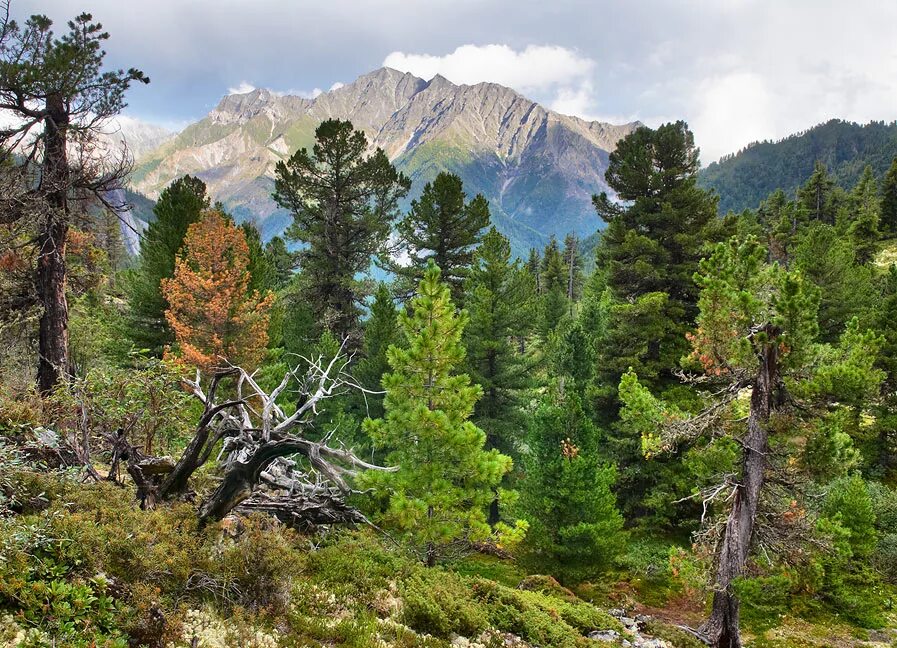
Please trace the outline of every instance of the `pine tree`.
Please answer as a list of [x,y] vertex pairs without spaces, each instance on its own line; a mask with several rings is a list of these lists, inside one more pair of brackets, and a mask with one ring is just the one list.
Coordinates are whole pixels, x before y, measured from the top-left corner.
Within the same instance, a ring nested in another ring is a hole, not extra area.
[[281,206],[291,211],[294,221],[287,231],[287,238],[307,244],[297,255],[304,276],[303,289],[318,321],[338,338],[348,338],[350,347],[357,348],[360,343],[359,317],[365,293],[363,284],[355,278],[369,270],[372,257],[383,250],[398,212],[398,202],[408,191],[411,182],[395,169],[381,149],[367,155],[368,141],[364,133],[354,129],[350,122],[331,119],[323,122],[315,131],[315,143],[311,152],[304,148],[276,166],[274,199]]
[[794,256],[794,248],[798,244],[801,231],[808,220],[807,212],[795,201],[789,201],[782,190],[777,190],[770,195],[760,206],[757,212],[758,218],[768,245],[770,259],[782,262],[788,268]]
[[283,288],[292,280],[296,264],[296,254],[289,251],[283,238],[279,236],[274,236],[265,246],[265,253],[269,262],[273,266],[274,286],[277,290]]
[[157,354],[161,354],[165,346],[173,343],[174,337],[165,319],[165,312],[169,306],[161,291],[161,281],[173,276],[177,256],[182,246],[189,226],[199,220],[202,213],[210,204],[205,185],[199,178],[185,176],[172,182],[161,194],[153,210],[156,218],[151,222],[141,238],[139,265],[128,277],[127,288],[129,301],[130,333],[135,342]]
[[459,303],[463,295],[463,280],[472,261],[474,252],[481,239],[483,230],[489,225],[489,203],[481,193],[466,203],[462,180],[456,175],[441,171],[433,182],[426,184],[420,197],[412,202],[410,213],[398,223],[400,250],[409,254],[410,265],[398,266],[392,263],[393,269],[412,288],[422,279],[431,258],[441,270],[443,279],[449,286],[454,300]]
[[[734,238],[716,246],[711,256],[703,260],[695,279],[701,290],[695,330],[688,336],[693,348],[691,359],[715,383],[715,395],[701,412],[688,413],[655,397],[639,383],[635,372],[626,373],[620,382],[621,420],[630,430],[641,434],[643,453],[649,458],[705,436],[734,435],[741,450],[740,472],[735,479],[738,486],[727,501],[728,518],[718,549],[712,613],[701,631],[710,645],[719,648],[741,645],[739,634],[740,604],[735,580],[744,575],[754,541],[758,508],[768,489],[768,475],[785,475],[790,485],[789,498],[799,508],[798,460],[785,449],[797,447],[807,428],[816,424],[819,415],[836,403],[857,413],[877,393],[884,374],[874,366],[881,340],[874,332],[862,331],[856,318],[849,323],[835,347],[816,343],[819,291],[798,272],[784,271],[779,265],[766,263],[767,252],[753,237],[742,241]],[[751,388],[747,417],[731,389]],[[770,451],[771,433],[775,433],[775,452]],[[789,518],[767,514],[766,519]]]
[[567,297],[571,306],[571,315],[574,302],[579,301],[582,291],[584,281],[583,268],[584,264],[580,249],[580,240],[575,234],[571,233],[565,237],[565,241],[563,255],[563,260],[568,272],[567,283]]
[[[382,390],[381,382],[383,377],[389,370],[387,351],[390,346],[399,343],[400,333],[398,323],[398,313],[388,285],[380,282],[370,309],[370,316],[364,326],[363,359],[358,363],[353,374],[364,388],[374,391]],[[376,394],[366,394],[365,399],[366,415],[372,418],[383,418],[383,396]]]
[[881,220],[881,230],[889,234],[893,234],[897,233],[897,158],[895,158],[885,175],[882,184],[882,189],[880,210]]
[[475,416],[477,423],[487,430],[487,446],[509,454],[517,453],[519,442],[514,436],[519,427],[518,394],[529,382],[530,362],[519,352],[515,341],[527,335],[532,329],[534,302],[534,291],[530,277],[517,261],[512,262],[509,241],[492,226],[476,253],[465,284],[466,303],[470,318],[464,337],[468,353],[468,363],[472,380],[482,388],[483,396],[476,405]]
[[874,305],[873,271],[870,266],[858,263],[856,246],[851,237],[843,236],[834,227],[815,221],[800,232],[800,243],[794,248],[792,269],[799,270],[803,275],[820,289],[819,319],[820,337],[823,341],[832,342],[836,341],[847,322],[855,316],[861,316]]
[[392,371],[382,379],[386,391],[385,418],[365,421],[364,427],[378,446],[390,449],[388,462],[399,469],[392,473],[368,474],[369,484],[389,500],[382,514],[383,521],[408,535],[411,544],[426,565],[433,566],[449,546],[460,540],[476,541],[485,539],[491,532],[484,512],[504,474],[510,470],[512,460],[495,450],[484,450],[487,435],[469,420],[481,391],[465,374],[455,374],[454,370],[464,362],[465,353],[461,340],[467,317],[464,312],[455,313],[448,287],[440,281],[440,270],[431,262],[414,298],[398,319],[407,343],[406,349],[391,345],[387,354]]
[[540,271],[540,284],[542,296],[541,303],[540,332],[543,339],[547,340],[552,332],[556,330],[562,319],[568,314],[569,304],[567,297],[568,277],[569,271],[564,261],[564,257],[554,236],[552,236],[544,251]]
[[613,466],[602,463],[598,455],[600,436],[598,430],[583,412],[578,396],[568,389],[562,397],[546,396],[531,420],[527,437],[527,450],[524,460],[525,477],[521,489],[521,506],[530,525],[526,543],[530,560],[542,569],[546,565],[564,580],[581,581],[595,576],[608,567],[624,546],[623,519],[616,507],[616,501],[612,490],[616,473]]
[[531,276],[538,296],[542,294],[541,278],[541,258],[537,249],[531,247],[525,267]]
[[61,37],[54,36],[51,19],[44,15],[32,15],[21,25],[11,18],[7,2],[0,37],[0,102],[7,125],[0,132],[0,162],[6,170],[4,205],[1,221],[5,224],[26,224],[32,231],[28,245],[33,247],[36,267],[32,287],[39,305],[37,382],[41,394],[48,396],[60,382],[64,382],[69,368],[66,251],[73,195],[103,197],[105,193],[118,188],[128,171],[127,160],[104,145],[103,125],[126,106],[125,93],[133,82],[149,83],[149,79],[138,69],[104,69],[103,42],[110,37],[89,13],[81,13],[68,23],[68,32]]
[[[619,368],[631,360],[664,368],[665,374],[687,350],[685,335],[697,312],[697,291],[693,279],[705,243],[717,236],[718,223],[715,196],[697,187],[698,153],[691,130],[682,121],[663,125],[655,130],[642,126],[622,140],[611,155],[606,179],[623,203],[619,204],[604,194],[594,197],[593,202],[598,214],[607,224],[596,255],[609,293],[608,307],[615,310],[614,322],[608,319],[603,334],[606,338],[596,342],[598,350],[598,380],[603,386],[616,385],[620,378]],[[652,327],[643,331],[636,321],[647,313],[651,313]],[[625,347],[616,346],[615,341],[625,341]],[[614,409],[613,403],[608,403],[608,413]]]
[[266,254],[261,241],[261,234],[256,225],[250,222],[243,222],[239,226],[243,233],[248,247],[248,264],[247,268],[250,274],[249,290],[265,293],[275,288],[275,268]]
[[173,277],[161,281],[163,295],[169,305],[166,318],[176,337],[179,354],[186,363],[208,371],[230,363],[253,367],[261,360],[268,340],[267,332],[269,311],[273,301],[273,293],[261,294],[256,291],[250,292],[249,249],[242,229],[234,225],[226,215],[210,209],[195,223],[188,228],[182,252],[177,260]]
[[798,201],[808,215],[810,219],[832,225],[836,224],[837,215],[836,184],[834,180],[828,173],[825,165],[817,160],[812,174],[805,184],[798,191]]
[[855,248],[857,261],[862,264],[868,263],[873,260],[878,249],[880,212],[881,204],[879,198],[877,185],[871,166],[866,166],[864,172],[853,191],[851,195],[851,205],[852,217],[847,229],[847,234],[851,239]]

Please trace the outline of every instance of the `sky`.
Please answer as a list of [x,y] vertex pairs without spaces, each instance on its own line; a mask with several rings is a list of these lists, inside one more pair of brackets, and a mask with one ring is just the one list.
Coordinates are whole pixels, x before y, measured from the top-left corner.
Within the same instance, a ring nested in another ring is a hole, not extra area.
[[615,123],[639,120],[652,126],[684,118],[693,130],[705,164],[757,140],[778,139],[834,117],[861,122],[897,119],[897,1],[885,0],[314,0],[12,0],[12,13],[18,20],[36,12],[48,15],[62,34],[67,19],[89,10],[112,36],[106,44],[108,66],[141,68],[153,82],[129,90],[127,115],[176,129],[201,118],[227,93],[262,87],[309,97],[384,65],[429,78],[438,73],[458,84],[491,81],[504,84],[558,112]]

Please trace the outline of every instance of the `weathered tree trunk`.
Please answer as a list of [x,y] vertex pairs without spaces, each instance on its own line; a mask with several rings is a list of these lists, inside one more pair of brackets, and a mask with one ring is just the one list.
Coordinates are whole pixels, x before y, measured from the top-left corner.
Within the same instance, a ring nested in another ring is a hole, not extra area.
[[199,511],[200,523],[222,519],[232,510],[250,497],[261,482],[261,474],[276,459],[298,454],[303,455],[318,472],[324,475],[343,492],[348,492],[349,488],[343,480],[335,466],[331,466],[322,455],[326,454],[339,456],[367,467],[376,467],[362,462],[346,451],[330,449],[320,444],[297,438],[286,439],[266,442],[255,449],[246,461],[236,461],[227,468],[221,482],[214,492],[201,504]]
[[741,483],[737,486],[719,552],[715,591],[711,616],[701,629],[701,633],[714,648],[741,648],[739,626],[739,602],[732,589],[732,581],[742,574],[750,549],[759,500],[765,476],[769,418],[775,404],[775,396],[779,381],[779,367],[778,328],[768,324],[761,329],[764,338],[754,343],[760,363],[753,389],[746,435],[742,441],[742,468]]
[[39,353],[38,386],[41,393],[47,394],[55,387],[68,370],[68,313],[66,295],[66,277],[65,254],[68,225],[68,203],[69,173],[67,153],[67,133],[69,118],[61,95],[55,94],[47,98],[46,105],[48,115],[45,120],[45,142],[42,183],[47,189],[47,215],[38,235],[37,286],[38,296],[43,309],[39,326]]
[[260,512],[276,517],[279,521],[301,532],[313,531],[319,527],[337,524],[369,524],[369,520],[356,509],[348,505],[338,492],[331,494],[303,493],[277,497],[272,497],[265,494],[256,492],[249,498],[240,503],[234,510],[239,513],[247,513]]

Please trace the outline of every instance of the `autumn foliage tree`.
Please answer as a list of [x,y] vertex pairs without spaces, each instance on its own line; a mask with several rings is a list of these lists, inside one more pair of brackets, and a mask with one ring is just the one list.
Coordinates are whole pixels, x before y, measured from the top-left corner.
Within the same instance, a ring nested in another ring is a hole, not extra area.
[[268,340],[267,331],[270,311],[274,298],[273,293],[260,294],[256,291],[250,292],[249,250],[244,232],[220,211],[210,210],[188,228],[183,249],[176,263],[173,277],[162,281],[163,294],[169,305],[165,317],[174,332],[181,356],[185,362],[207,371],[221,366],[224,361],[240,365],[254,365],[261,359]]

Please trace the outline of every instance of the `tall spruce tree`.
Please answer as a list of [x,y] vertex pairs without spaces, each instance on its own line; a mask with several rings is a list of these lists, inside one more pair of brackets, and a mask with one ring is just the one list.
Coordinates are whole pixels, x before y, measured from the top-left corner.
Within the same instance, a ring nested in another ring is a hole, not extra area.
[[475,248],[479,243],[490,219],[488,201],[481,193],[467,202],[462,181],[456,174],[442,172],[431,182],[426,184],[420,197],[412,202],[411,211],[397,224],[401,251],[409,255],[410,265],[399,266],[393,263],[389,264],[395,273],[405,280],[405,286],[411,289],[419,283],[427,269],[428,262],[431,258],[441,270],[443,279],[450,287],[453,299],[460,303],[463,296],[463,280],[472,261]]
[[484,512],[502,478],[511,469],[511,459],[495,450],[485,450],[486,434],[469,420],[481,392],[479,386],[470,384],[469,376],[454,372],[465,360],[465,352],[461,340],[467,317],[463,310],[456,314],[447,285],[440,281],[440,271],[431,261],[415,297],[398,319],[407,343],[407,348],[391,346],[387,354],[392,371],[382,379],[386,390],[384,419],[365,420],[364,427],[378,446],[389,449],[388,462],[399,469],[394,473],[369,474],[369,485],[388,500],[381,521],[405,533],[424,564],[432,566],[455,542],[483,540],[492,533]]
[[410,181],[395,169],[381,148],[367,155],[368,139],[362,131],[355,130],[349,121],[330,119],[322,123],[315,131],[315,143],[311,152],[304,148],[276,166],[274,200],[293,214],[293,222],[287,230],[287,237],[307,245],[297,254],[304,277],[304,294],[320,323],[338,338],[349,338],[349,347],[356,348],[360,345],[359,317],[366,290],[356,277],[369,270],[372,257],[382,251],[398,213],[398,203],[410,187]]
[[539,295],[542,293],[541,286],[541,259],[539,252],[536,248],[531,248],[525,266],[525,268],[531,276],[536,290],[536,294]]
[[851,193],[850,200],[850,206],[851,216],[847,231],[855,249],[857,261],[864,264],[873,260],[878,250],[880,212],[881,206],[877,184],[871,166],[866,166],[863,174]]
[[581,581],[595,576],[608,567],[624,547],[623,519],[616,507],[616,501],[612,489],[616,473],[614,466],[603,463],[598,454],[601,434],[585,414],[576,391],[566,390],[563,395],[550,394],[545,397],[530,422],[524,461],[525,477],[522,484],[520,503],[530,527],[526,542],[530,561],[542,568],[549,566],[552,573],[567,581]]
[[247,221],[240,224],[240,228],[243,232],[248,248],[248,264],[247,268],[250,274],[249,290],[263,293],[274,289],[276,282],[276,270],[262,245],[261,232],[255,224]]
[[273,272],[274,288],[279,289],[286,287],[293,277],[296,264],[296,254],[289,251],[283,238],[279,236],[275,236],[264,246],[265,254],[273,268]]
[[[398,312],[387,284],[380,282],[370,308],[370,316],[364,324],[363,358],[357,364],[354,375],[363,387],[372,391],[380,391],[382,378],[389,370],[387,352],[390,346],[400,342],[400,334],[398,322]],[[371,418],[381,418],[383,414],[383,396],[379,394],[368,394],[364,397],[365,415]]]
[[546,341],[568,312],[568,304],[567,293],[569,272],[564,260],[564,256],[555,237],[553,235],[545,248],[542,258],[539,279],[541,294],[540,334]]
[[162,294],[161,281],[173,277],[176,258],[182,246],[189,226],[199,220],[203,211],[209,207],[210,201],[206,191],[206,186],[200,179],[187,175],[172,182],[161,194],[153,210],[156,218],[149,224],[140,241],[139,265],[128,277],[127,286],[131,324],[130,333],[134,342],[156,354],[161,354],[165,346],[174,342],[174,336],[165,319],[168,303]]
[[895,158],[886,173],[882,182],[880,211],[882,231],[892,235],[897,233],[897,158]]
[[830,176],[824,164],[818,161],[814,165],[814,170],[807,182],[798,190],[798,202],[811,219],[831,225],[835,224],[837,219],[839,202],[838,189],[834,179]]
[[483,395],[475,407],[475,419],[487,432],[487,446],[514,455],[519,448],[519,437],[515,439],[521,413],[518,407],[520,391],[530,383],[529,373],[530,363],[520,352],[516,340],[529,334],[533,327],[534,291],[531,279],[516,260],[512,262],[510,242],[492,226],[477,251],[465,284],[466,304],[470,319],[464,336],[471,379],[483,389]]
[[574,233],[570,233],[565,238],[563,254],[563,259],[566,266],[568,274],[567,279],[567,297],[570,302],[571,310],[574,303],[580,299],[584,281],[584,273],[583,275],[584,262],[580,248],[580,240]]

